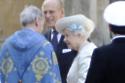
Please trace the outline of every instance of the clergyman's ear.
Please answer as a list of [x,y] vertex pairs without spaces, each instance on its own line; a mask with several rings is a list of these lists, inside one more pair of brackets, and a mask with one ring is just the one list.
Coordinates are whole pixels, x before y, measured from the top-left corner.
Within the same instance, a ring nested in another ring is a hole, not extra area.
[[38,27],[38,26],[39,21],[37,17],[35,21],[35,26]]

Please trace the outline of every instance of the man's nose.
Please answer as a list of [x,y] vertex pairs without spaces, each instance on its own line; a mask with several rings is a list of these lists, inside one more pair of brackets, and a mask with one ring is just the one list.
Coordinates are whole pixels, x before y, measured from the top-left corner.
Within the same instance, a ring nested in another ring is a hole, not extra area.
[[46,14],[45,12],[45,17],[48,18],[51,16],[49,12],[47,12]]

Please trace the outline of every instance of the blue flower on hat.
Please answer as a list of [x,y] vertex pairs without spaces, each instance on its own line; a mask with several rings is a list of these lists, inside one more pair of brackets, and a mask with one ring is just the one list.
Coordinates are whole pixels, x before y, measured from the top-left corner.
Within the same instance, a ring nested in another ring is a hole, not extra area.
[[74,31],[78,31],[82,30],[82,26],[79,24],[73,24],[69,25],[69,30]]

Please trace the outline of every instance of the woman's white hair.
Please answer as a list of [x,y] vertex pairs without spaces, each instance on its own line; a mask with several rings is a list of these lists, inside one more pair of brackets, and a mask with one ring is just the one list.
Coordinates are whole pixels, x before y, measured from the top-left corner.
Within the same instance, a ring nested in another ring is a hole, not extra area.
[[35,21],[37,19],[35,18],[42,17],[42,13],[40,9],[33,5],[29,5],[31,6],[26,6],[22,11],[20,14],[20,23],[24,26]]
[[81,14],[77,14],[79,15],[76,15],[65,17],[61,19],[56,22],[56,28],[58,32],[63,33],[64,30],[66,29],[70,31],[75,33],[79,33],[83,35],[87,38],[90,37],[90,36],[93,31],[95,27],[95,26],[94,22],[85,16]]

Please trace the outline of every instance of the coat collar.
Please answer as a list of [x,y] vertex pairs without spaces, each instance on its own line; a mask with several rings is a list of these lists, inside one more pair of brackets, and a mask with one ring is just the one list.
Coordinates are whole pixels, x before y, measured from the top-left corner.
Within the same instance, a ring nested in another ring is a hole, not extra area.
[[125,45],[125,35],[121,35],[113,37],[112,42],[115,43],[120,43],[118,44],[122,43],[120,44],[124,43]]

